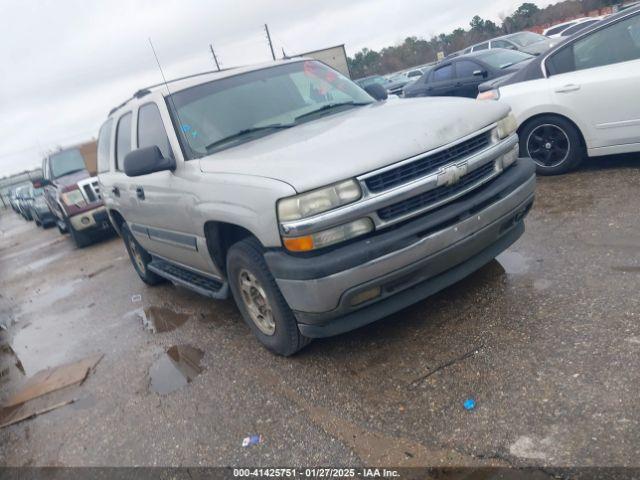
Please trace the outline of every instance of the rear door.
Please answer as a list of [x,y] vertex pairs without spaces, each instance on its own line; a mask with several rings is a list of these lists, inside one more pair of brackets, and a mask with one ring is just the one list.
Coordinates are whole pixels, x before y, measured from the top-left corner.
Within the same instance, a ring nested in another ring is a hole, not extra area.
[[[192,214],[198,201],[192,192],[192,177],[186,173],[186,165],[181,161],[177,161],[176,171],[161,171],[129,179],[131,195],[135,195],[136,215],[133,220],[136,235],[150,252],[186,267],[205,273],[211,273],[212,263],[201,234],[197,229],[198,222]],[[168,113],[165,121],[157,104],[153,102],[141,104],[137,112],[134,131],[134,148],[158,147],[165,158],[176,158],[171,148],[165,125],[171,125]]]
[[454,94],[455,90],[455,69],[452,63],[448,63],[434,69],[430,75],[428,85],[427,85],[425,94],[431,96],[450,96]]
[[554,54],[545,63],[550,76],[548,80],[552,101],[559,105],[579,121],[590,148],[597,148],[640,143],[640,14],[636,14],[588,34],[575,40]]
[[456,62],[455,61],[456,75],[456,79],[454,95],[471,98],[476,98],[478,94],[478,88],[481,83],[487,80],[487,69],[482,65],[474,61],[464,59]]

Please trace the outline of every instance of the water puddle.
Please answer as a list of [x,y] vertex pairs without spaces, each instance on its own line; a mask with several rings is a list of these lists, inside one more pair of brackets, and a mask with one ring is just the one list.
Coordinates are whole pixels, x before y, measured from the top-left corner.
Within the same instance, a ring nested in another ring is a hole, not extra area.
[[190,317],[190,315],[185,313],[179,313],[165,307],[150,306],[143,309],[136,310],[136,314],[140,317],[144,328],[154,333],[161,333],[171,331],[183,325]]
[[150,383],[149,388],[153,391],[159,394],[164,395],[184,387],[203,371],[199,364],[205,352],[189,345],[178,345],[171,347],[153,364],[149,370]]
[[521,254],[511,251],[505,251],[496,258],[508,275],[521,275],[527,273],[530,267],[530,259]]

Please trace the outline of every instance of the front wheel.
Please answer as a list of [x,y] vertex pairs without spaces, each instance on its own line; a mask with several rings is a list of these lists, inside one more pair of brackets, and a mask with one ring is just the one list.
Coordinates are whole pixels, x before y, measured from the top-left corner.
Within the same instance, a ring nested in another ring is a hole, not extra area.
[[255,238],[247,238],[236,243],[229,250],[227,257],[227,271],[230,287],[234,298],[243,318],[259,341],[269,350],[279,355],[290,356],[306,346],[311,340],[301,334],[298,328],[296,318],[281,293],[263,257],[263,248]]
[[537,173],[541,175],[556,175],[566,173],[576,168],[584,158],[585,152],[581,140],[580,134],[576,127],[566,119],[552,115],[546,115],[537,118],[526,124],[520,133],[520,154],[533,159],[536,164]]

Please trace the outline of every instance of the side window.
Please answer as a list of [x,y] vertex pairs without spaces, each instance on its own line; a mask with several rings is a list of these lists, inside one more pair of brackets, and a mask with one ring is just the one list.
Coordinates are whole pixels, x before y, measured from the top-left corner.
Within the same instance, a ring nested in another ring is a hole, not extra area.
[[100,129],[99,133],[97,151],[97,165],[98,173],[103,173],[109,171],[110,167],[111,141],[111,132],[113,120],[109,118]]
[[117,125],[116,140],[116,170],[122,171],[124,167],[123,163],[125,156],[132,150],[131,141],[131,128],[132,114],[129,112],[120,118]]
[[435,82],[445,81],[453,79],[454,69],[452,63],[439,68],[435,70],[432,76],[432,80]]
[[576,24],[575,23],[574,21],[573,23],[569,23],[561,25],[557,27],[552,28],[546,32],[546,36],[549,36],[561,33],[564,30]]
[[502,40],[496,40],[491,42],[491,47],[494,48],[514,49],[514,46],[510,43],[506,41]]
[[456,66],[457,78],[468,78],[474,76],[474,72],[480,70],[484,69],[478,64],[474,62],[466,60],[462,61],[456,62]]
[[551,74],[558,74],[598,67],[634,60],[640,59],[640,14],[634,16],[592,33],[561,50],[551,57],[548,62],[548,67]]
[[161,117],[160,111],[157,105],[153,103],[149,103],[140,107],[138,114],[138,123],[137,132],[138,148],[143,148],[155,145],[159,147],[164,157],[167,158],[171,156],[171,151],[168,138]]
[[473,46],[473,50],[474,52],[478,51],[485,50],[489,49],[489,43],[488,42],[481,44],[474,47]]

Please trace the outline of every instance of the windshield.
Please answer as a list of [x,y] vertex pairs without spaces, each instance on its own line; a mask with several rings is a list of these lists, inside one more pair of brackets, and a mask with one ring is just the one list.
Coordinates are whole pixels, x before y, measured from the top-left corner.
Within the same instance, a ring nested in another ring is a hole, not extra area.
[[531,32],[521,32],[508,37],[508,39],[516,44],[521,47],[526,47],[533,44],[538,43],[542,41],[548,40],[548,38],[544,36]]
[[357,82],[360,86],[365,87],[374,84],[378,84],[383,85],[387,83],[387,81],[384,77],[380,76],[376,76],[374,77],[370,77],[358,80],[357,81]]
[[520,62],[534,58],[530,55],[522,52],[510,50],[497,49],[491,51],[482,57],[482,60],[493,68],[503,69]]
[[52,177],[56,178],[86,169],[83,157],[78,149],[69,149],[57,153],[50,156],[50,165]]
[[233,142],[225,143],[226,148],[276,132],[279,127],[292,126],[343,110],[339,108],[326,108],[343,105],[348,109],[358,105],[373,103],[372,97],[346,77],[317,61],[301,61],[258,70],[213,81],[175,93],[171,97],[170,105],[177,110],[177,117],[188,158],[196,158],[212,153],[213,148],[220,150],[225,139],[233,139]]

